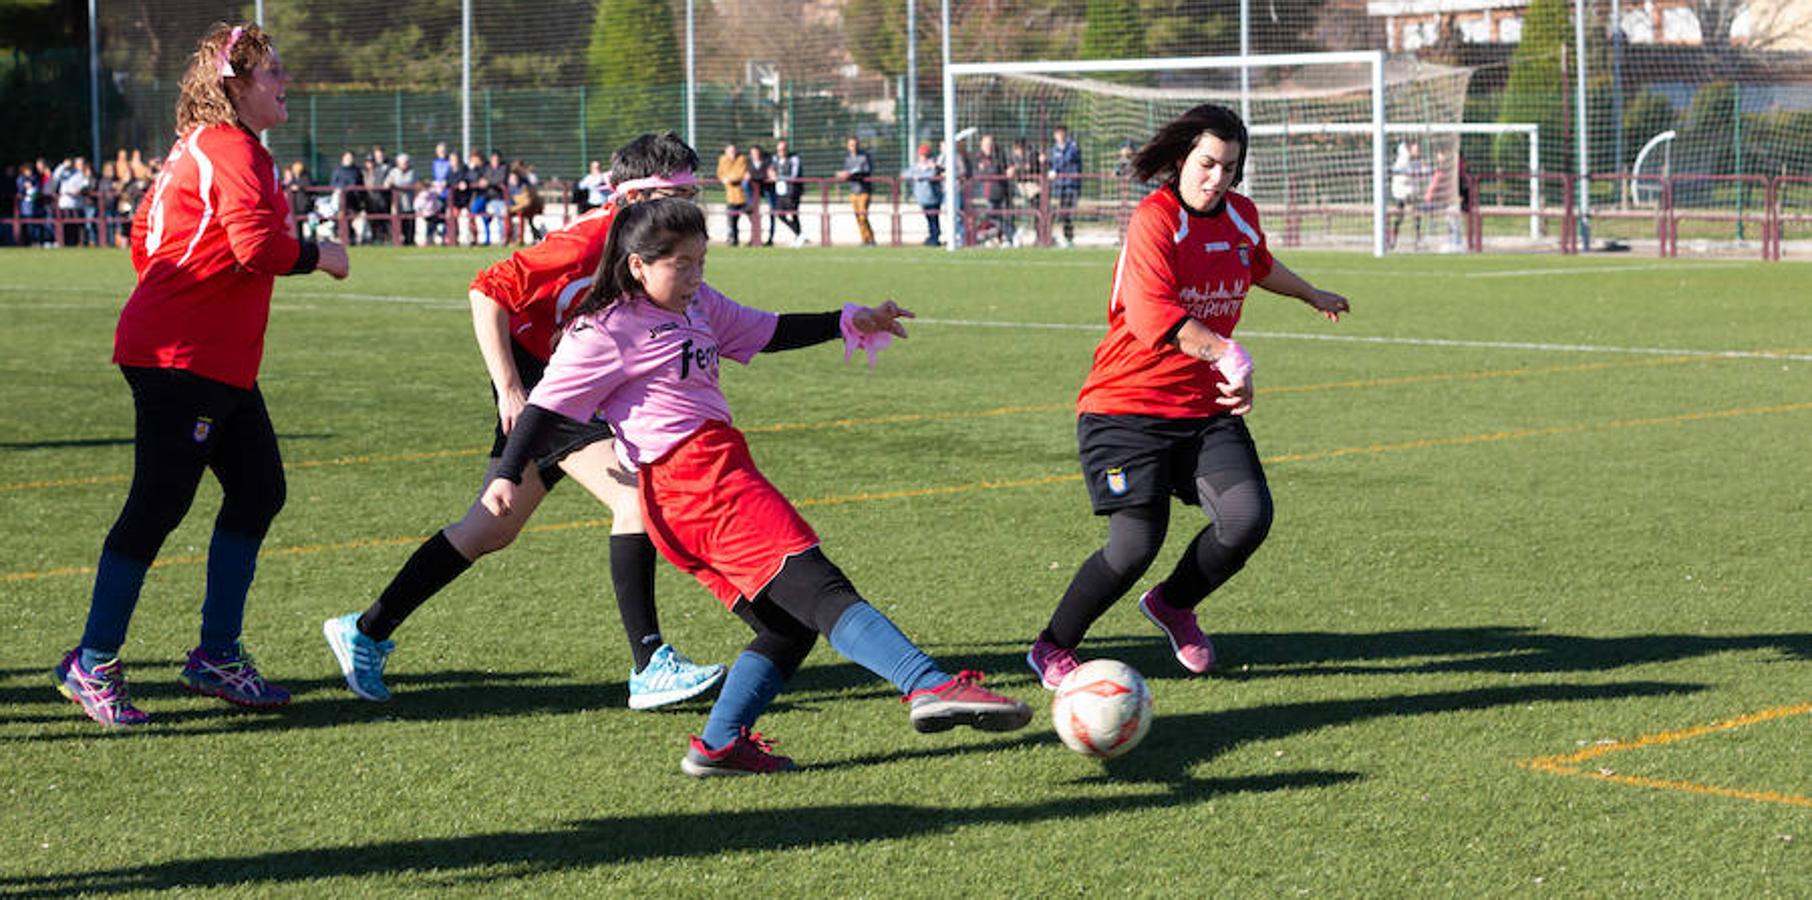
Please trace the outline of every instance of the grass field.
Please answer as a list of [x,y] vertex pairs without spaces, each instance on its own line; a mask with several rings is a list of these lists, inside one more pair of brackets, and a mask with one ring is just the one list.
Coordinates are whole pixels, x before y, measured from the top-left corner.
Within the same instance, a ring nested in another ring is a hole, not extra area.
[[[477,489],[492,415],[462,296],[482,252],[357,250],[350,281],[312,277],[279,283],[262,379],[289,461],[290,502],[268,538],[248,614],[247,639],[265,671],[297,692],[288,710],[256,715],[182,694],[173,679],[197,625],[204,548],[219,494],[210,481],[149,579],[124,656],[148,728],[106,735],[53,690],[48,670],[80,633],[94,561],[130,475],[131,403],[108,357],[115,315],[132,279],[124,253],[0,252],[0,524],[0,895],[119,893],[716,896],[1187,896],[1806,895],[1812,877],[1812,634],[1804,605],[1812,594],[1812,321],[1806,265],[1591,257],[1288,257],[1292,266],[1353,299],[1349,320],[1328,326],[1299,304],[1255,292],[1240,332],[1258,363],[1257,435],[1280,511],[1267,546],[1203,610],[1225,662],[1217,677],[1186,679],[1129,599],[1100,621],[1083,655],[1124,658],[1152,680],[1159,717],[1143,747],[1108,768],[1061,747],[1022,655],[1077,565],[1104,537],[1077,476],[1071,403],[1101,331],[1110,253],[715,249],[710,280],[742,302],[796,312],[892,294],[922,317],[872,372],[828,346],[727,367],[728,394],[763,468],[799,505],[860,589],[930,650],[1041,709],[1024,733],[915,735],[889,688],[821,646],[760,726],[805,767],[796,776],[694,783],[676,765],[707,706],[638,714],[624,708],[628,658],[606,582],[606,511],[574,488],[557,491],[516,547],[483,562],[404,625],[390,670],[396,700],[380,707],[351,697],[320,637],[322,619],[364,607],[418,541],[459,515]],[[659,588],[665,633],[695,658],[730,661],[748,633],[698,586],[663,565]],[[1179,509],[1161,573],[1201,520]]]

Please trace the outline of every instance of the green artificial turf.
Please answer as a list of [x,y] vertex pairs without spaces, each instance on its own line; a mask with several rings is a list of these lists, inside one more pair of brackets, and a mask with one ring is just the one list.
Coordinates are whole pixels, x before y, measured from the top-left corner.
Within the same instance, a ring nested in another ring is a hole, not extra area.
[[[1812,475],[1812,313],[1805,264],[1613,256],[1404,257],[1288,253],[1290,266],[1353,300],[1353,314],[1331,326],[1297,303],[1255,291],[1238,334],[1256,359],[1259,396],[1251,420],[1279,511],[1266,547],[1202,609],[1224,661],[1215,677],[1187,678],[1128,598],[1098,622],[1082,654],[1125,659],[1152,681],[1158,717],[1142,747],[1106,766],[1059,744],[1023,654],[1078,565],[1104,539],[1076,473],[1072,401],[1101,332],[1113,259],[1110,252],[718,249],[707,277],[740,302],[791,312],[894,297],[922,317],[872,370],[829,345],[725,367],[728,397],[765,473],[797,503],[862,593],[949,667],[987,670],[989,685],[1032,701],[1040,713],[1024,733],[915,735],[890,687],[821,646],[758,727],[804,767],[790,776],[693,782],[676,765],[707,704],[641,714],[624,708],[629,658],[607,583],[607,510],[573,486],[555,492],[515,547],[481,562],[398,631],[387,706],[353,698],[320,637],[321,620],[366,606],[418,542],[460,515],[478,489],[493,416],[463,292],[487,251],[354,249],[352,278],[280,280],[261,380],[289,463],[289,503],[268,537],[248,610],[246,640],[265,672],[297,694],[287,710],[251,714],[182,693],[173,679],[194,634],[216,487],[209,481],[148,580],[123,657],[149,727],[107,734],[55,692],[48,671],[80,634],[94,562],[131,474],[132,405],[109,355],[115,315],[132,282],[124,252],[0,251],[0,547],[0,894],[55,896],[90,893],[717,896],[1249,896],[1804,895],[1812,881],[1812,775],[1808,771]],[[700,587],[663,564],[658,584],[664,634],[695,659],[729,662],[748,632]],[[1162,575],[1203,517],[1177,506],[1169,544],[1143,585]]]

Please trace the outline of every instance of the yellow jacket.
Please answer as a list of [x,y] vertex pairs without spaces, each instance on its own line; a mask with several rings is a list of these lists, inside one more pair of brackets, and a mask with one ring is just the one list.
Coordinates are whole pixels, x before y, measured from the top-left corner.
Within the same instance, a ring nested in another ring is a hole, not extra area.
[[741,207],[747,202],[743,184],[749,177],[749,167],[746,158],[740,155],[732,157],[722,157],[718,158],[716,174],[719,181],[725,186],[726,202],[729,206]]

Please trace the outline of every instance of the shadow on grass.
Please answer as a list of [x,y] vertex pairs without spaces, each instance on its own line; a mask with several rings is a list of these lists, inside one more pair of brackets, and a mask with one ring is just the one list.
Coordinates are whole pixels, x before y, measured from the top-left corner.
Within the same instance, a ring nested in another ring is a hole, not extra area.
[[563,830],[517,831],[197,859],[103,869],[79,874],[0,878],[0,892],[22,896],[51,897],[143,890],[232,888],[243,891],[333,877],[387,877],[400,873],[480,871],[451,881],[474,885],[510,878],[658,859],[711,857],[728,853],[784,851],[831,843],[843,844],[913,839],[979,825],[1024,825],[1203,803],[1230,794],[1261,793],[1327,787],[1357,780],[1357,773],[1311,770],[1236,778],[1188,780],[1172,790],[1140,797],[1068,798],[1030,804],[960,808],[898,804],[855,804],[592,819],[570,823]]
[[[1295,704],[1275,704],[1207,713],[1167,714],[1160,707],[1153,729],[1135,753],[1103,766],[1113,780],[1183,785],[1191,781],[1190,770],[1242,745],[1380,718],[1444,714],[1544,702],[1581,702],[1688,694],[1703,690],[1703,686],[1655,682],[1628,682],[1604,685],[1557,684],[1483,688],[1456,691],[1326,700]],[[905,759],[930,758],[1001,750],[1030,743],[1059,744],[1055,733],[1042,729],[980,745],[947,746],[899,751],[810,765],[812,771],[895,763]]]
[[[624,706],[621,685],[573,683],[565,672],[502,672],[457,670],[422,674],[400,674],[387,677],[392,687],[404,690],[406,699],[380,705],[353,697],[341,679],[287,679],[281,682],[296,698],[289,706],[270,711],[247,710],[206,699],[194,699],[174,681],[142,679],[131,682],[133,701],[152,714],[152,724],[121,731],[97,731],[70,702],[60,696],[46,675],[43,688],[9,688],[0,693],[0,703],[42,703],[56,708],[40,713],[0,716],[0,724],[71,723],[69,731],[0,738],[0,743],[84,740],[108,734],[130,739],[185,737],[209,733],[273,731],[341,727],[366,722],[445,721],[510,717]],[[159,709],[159,705],[182,701],[187,708]],[[693,706],[693,715],[703,712],[703,706]]]
[[[1592,637],[1559,634],[1521,626],[1483,627],[1346,633],[1338,632],[1212,633],[1219,660],[1216,676],[1226,678],[1474,673],[1512,674],[1600,672],[1640,665],[1681,661],[1725,653],[1773,650],[1792,660],[1812,660],[1812,632],[1725,636],[1666,634]],[[1152,678],[1181,673],[1165,640],[1155,633],[1149,636],[1116,635],[1089,639],[1078,651],[1084,659],[1106,657],[1121,659]],[[954,645],[939,655],[1006,671],[1029,673],[1023,658],[1025,646],[997,643]],[[961,647],[1004,648],[1009,651],[960,654]]]

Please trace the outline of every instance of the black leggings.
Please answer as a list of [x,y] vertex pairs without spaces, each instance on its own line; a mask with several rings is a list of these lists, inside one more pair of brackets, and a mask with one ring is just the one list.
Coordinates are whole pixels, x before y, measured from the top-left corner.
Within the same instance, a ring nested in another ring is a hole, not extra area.
[[224,496],[215,528],[261,540],[286,500],[286,484],[277,439],[259,388],[241,389],[182,370],[121,366],[135,403],[134,471],[126,502],[104,543],[106,550],[147,564],[154,560],[168,534],[181,523],[192,503],[204,471],[213,470]]
[[[1241,569],[1266,538],[1273,519],[1273,505],[1265,478],[1254,457],[1250,465],[1215,469],[1195,476],[1195,487],[1210,524],[1197,533],[1165,581],[1164,602],[1177,608],[1192,608]],[[1108,517],[1109,533],[1107,544],[1086,560],[1073,579],[1047,626],[1047,636],[1061,647],[1077,647],[1092,624],[1139,580],[1157,557],[1167,532],[1170,501],[1166,498],[1151,504],[1113,511]]]
[[732,609],[756,633],[746,649],[761,654],[775,663],[784,678],[791,678],[814,646],[817,634],[827,635],[850,607],[863,601],[845,575],[816,546],[791,558],[754,601],[739,600]]

